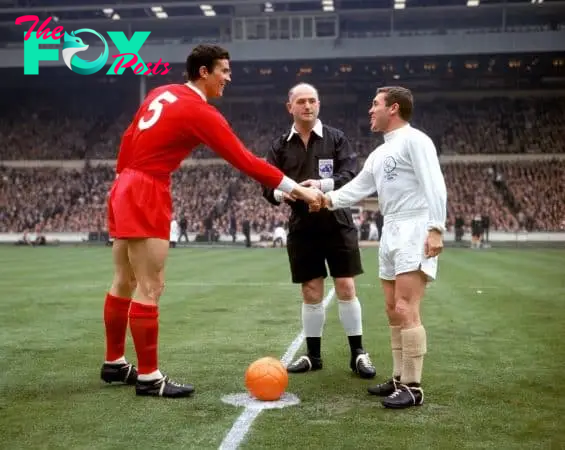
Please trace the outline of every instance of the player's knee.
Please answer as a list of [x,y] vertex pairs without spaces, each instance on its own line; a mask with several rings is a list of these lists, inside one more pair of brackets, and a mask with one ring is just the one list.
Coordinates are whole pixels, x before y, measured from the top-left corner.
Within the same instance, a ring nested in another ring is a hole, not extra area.
[[410,301],[407,297],[401,296],[397,296],[395,299],[394,311],[398,316],[403,317],[407,317],[410,313],[412,309],[412,306]]
[[353,300],[356,296],[355,284],[353,278],[336,278],[334,282],[337,298],[343,301]]
[[314,304],[320,303],[323,298],[323,279],[314,279],[316,280],[311,280],[302,284],[302,291],[303,299],[305,303]]
[[145,280],[139,283],[139,288],[144,296],[149,300],[151,300],[157,303],[164,290],[164,283],[160,280]]
[[136,290],[137,286],[137,281],[135,277],[135,276],[131,275],[128,282],[128,286],[132,293]]
[[114,278],[112,289],[115,292],[120,296],[126,298],[131,297],[137,286],[137,282],[134,276],[128,275],[117,274]]
[[396,308],[396,303],[393,298],[392,300],[388,300],[385,302],[385,306],[386,312],[389,318],[397,315]]
[[400,319],[403,326],[406,327],[412,327],[420,324],[420,320],[418,303],[409,298],[403,296],[399,296],[395,298],[395,312],[396,316]]

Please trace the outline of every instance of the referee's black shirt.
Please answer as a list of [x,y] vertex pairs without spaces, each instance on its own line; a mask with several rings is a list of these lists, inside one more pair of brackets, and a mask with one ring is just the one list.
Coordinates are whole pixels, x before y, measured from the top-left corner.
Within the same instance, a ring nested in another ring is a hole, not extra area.
[[[325,125],[318,121],[311,133],[307,148],[294,127],[288,132],[274,140],[267,154],[267,161],[277,167],[286,175],[298,182],[310,179],[333,180],[333,187],[322,186],[322,191],[336,190],[354,178],[358,171],[357,162],[357,156],[348,140],[342,131]],[[294,202],[288,202],[292,209],[292,214],[290,220],[290,231],[305,226],[318,226],[320,221],[336,221],[340,224],[353,227],[354,223],[349,208],[332,211],[325,210],[315,213],[308,212],[308,205],[299,199]],[[274,189],[263,187],[263,196],[274,205],[281,204],[274,198]]]

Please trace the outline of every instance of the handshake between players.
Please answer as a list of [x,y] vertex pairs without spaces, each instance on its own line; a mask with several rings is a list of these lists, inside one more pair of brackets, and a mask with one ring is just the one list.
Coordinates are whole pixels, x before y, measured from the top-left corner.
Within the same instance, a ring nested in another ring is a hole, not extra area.
[[315,180],[309,179],[300,183],[300,187],[298,187],[291,193],[282,193],[282,200],[293,202],[297,200],[302,200],[308,204],[310,212],[317,212],[324,208],[328,208],[331,204],[329,199],[321,190],[320,180]]

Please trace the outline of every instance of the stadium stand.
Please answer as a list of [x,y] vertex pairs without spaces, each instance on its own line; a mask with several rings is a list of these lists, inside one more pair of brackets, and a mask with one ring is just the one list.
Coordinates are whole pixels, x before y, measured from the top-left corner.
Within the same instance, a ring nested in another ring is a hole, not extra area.
[[[456,215],[461,215],[467,225],[475,214],[486,214],[490,216],[493,230],[508,231],[555,231],[564,229],[565,217],[564,199],[565,161],[535,161],[531,162],[507,162],[502,164],[478,163],[453,163],[442,166],[448,187],[448,226],[452,231]],[[114,175],[112,167],[90,167],[81,171],[50,168],[18,169],[6,168],[0,169],[0,232],[49,231],[106,231],[105,214],[106,193]],[[239,230],[244,219],[249,219],[254,233],[268,235],[278,223],[286,223],[287,206],[272,207],[262,198],[259,185],[245,178],[226,165],[198,166],[182,168],[174,175],[174,207],[177,218],[185,216],[188,222],[187,231],[205,235],[207,228],[221,234],[230,234],[230,218],[234,214]]]
[[[368,56],[306,60],[293,59],[233,61],[233,83],[217,105],[251,151],[264,156],[273,138],[288,130],[291,123],[284,107],[286,90],[299,81],[311,82],[319,89],[322,102],[321,120],[345,131],[362,160],[383,140],[368,130],[367,111],[376,86],[398,83],[411,88],[417,97],[413,125],[427,132],[434,140],[441,156],[452,158],[443,167],[449,191],[449,228],[459,216],[468,224],[476,213],[490,216],[492,230],[525,230],[552,231],[564,229],[564,160],[536,160],[536,155],[565,155],[565,56],[554,51],[513,53],[400,56]],[[42,67],[40,77],[21,77],[22,67],[3,68],[0,90],[5,106],[0,113],[0,232],[49,231],[105,231],[105,197],[113,176],[113,168],[97,165],[96,160],[115,159],[122,131],[126,128],[142,95],[160,84],[182,81],[183,64],[175,60],[166,76],[140,77],[128,72],[116,78],[101,73],[81,78],[64,67]],[[531,34],[563,31],[560,2],[548,2],[538,9],[528,2],[493,3],[490,8],[469,8],[455,3],[444,10],[433,1],[419,0],[419,7],[433,6],[439,14],[422,14],[412,5],[391,21],[389,1],[366,2],[340,1],[338,15],[322,16],[297,2],[278,13],[292,13],[297,20],[269,23],[270,36],[241,36],[223,25],[225,17],[237,17],[231,26],[247,21],[246,33],[261,33],[250,25],[253,20],[238,16],[235,6],[220,7],[217,18],[199,19],[200,10],[170,10],[170,15],[184,14],[193,26],[186,28],[181,20],[164,22],[147,20],[147,11],[128,8],[127,17],[142,19],[151,30],[151,43],[174,46],[203,41],[287,40],[298,22],[304,45],[319,38],[330,39],[337,55],[344,39],[363,40],[385,37],[444,37],[446,41],[462,36],[511,34],[519,39]],[[273,208],[261,198],[259,187],[228,167],[204,164],[182,168],[173,178],[175,215],[187,217],[187,231],[204,235],[230,234],[234,221],[239,229],[246,218],[256,234],[268,234],[276,224],[286,221],[287,207]],[[71,6],[58,12],[60,21],[82,14],[102,33],[114,28],[116,21],[73,11]],[[0,46],[7,51],[21,48],[21,25],[2,28]],[[37,163],[19,164],[26,161],[93,161],[83,169],[66,170]],[[513,161],[461,162],[466,158],[488,155],[516,156]],[[190,157],[203,162],[216,156],[208,148],[197,148]],[[314,26],[313,36],[306,36],[306,24]],[[39,0],[28,5],[41,5]]]
[[[565,97],[551,98],[489,98],[478,100],[439,100],[418,102],[413,123],[433,137],[441,154],[565,153]],[[121,134],[129,123],[132,114],[124,113],[114,116],[108,106],[89,104],[88,115],[70,109],[63,115],[59,109],[51,110],[47,102],[33,110],[12,111],[0,123],[0,160],[35,159],[98,159],[115,158]],[[290,125],[282,102],[271,101],[257,106],[239,102],[230,107],[220,107],[242,139],[256,153],[263,156],[269,147],[271,140],[289,129]],[[336,104],[323,107],[321,117],[323,121],[344,131],[358,150],[361,157],[366,157],[379,141],[378,137],[371,136],[367,128],[367,117],[365,104],[362,111]],[[201,148],[192,156],[199,158],[217,157],[210,150]],[[136,105],[125,105],[125,109],[131,111]],[[362,101],[368,103],[370,96]]]

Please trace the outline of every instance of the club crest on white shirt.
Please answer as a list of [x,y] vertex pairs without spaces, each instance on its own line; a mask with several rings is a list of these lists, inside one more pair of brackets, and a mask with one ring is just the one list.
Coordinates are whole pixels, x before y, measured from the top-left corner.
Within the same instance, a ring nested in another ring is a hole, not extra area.
[[390,181],[394,180],[398,174],[396,171],[397,164],[395,159],[391,156],[387,156],[384,160],[383,165],[383,169],[385,173],[385,180]]
[[333,169],[334,163],[333,159],[320,159],[318,162],[318,168],[319,176],[322,178],[329,178],[333,176]]

